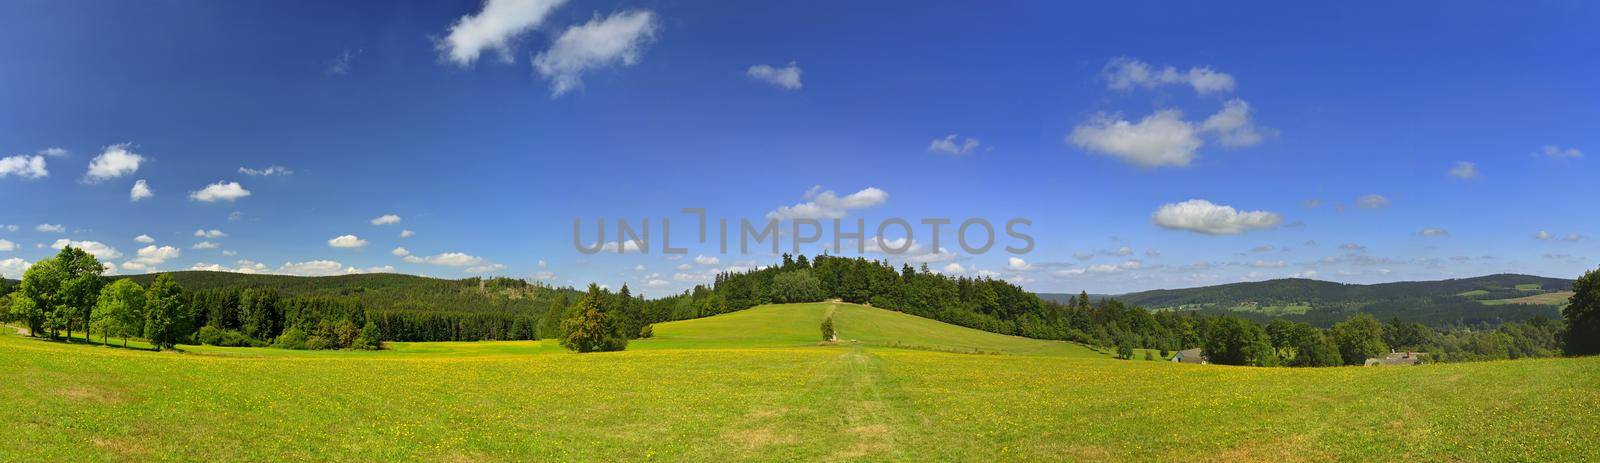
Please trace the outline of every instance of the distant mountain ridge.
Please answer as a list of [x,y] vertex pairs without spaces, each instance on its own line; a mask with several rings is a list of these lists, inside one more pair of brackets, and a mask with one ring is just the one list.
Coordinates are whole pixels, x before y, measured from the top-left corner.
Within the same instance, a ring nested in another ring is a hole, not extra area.
[[[1191,288],[1151,290],[1110,296],[1090,296],[1095,300],[1105,297],[1153,310],[1193,311],[1240,314],[1255,318],[1284,317],[1326,326],[1357,312],[1366,312],[1382,318],[1397,317],[1431,324],[1496,322],[1522,320],[1537,316],[1558,317],[1564,293],[1570,290],[1573,280],[1518,274],[1496,274],[1469,278],[1428,281],[1410,281],[1370,284],[1352,284],[1297,278],[1235,283]],[[1051,300],[1065,301],[1074,295],[1047,293],[1039,296]]]

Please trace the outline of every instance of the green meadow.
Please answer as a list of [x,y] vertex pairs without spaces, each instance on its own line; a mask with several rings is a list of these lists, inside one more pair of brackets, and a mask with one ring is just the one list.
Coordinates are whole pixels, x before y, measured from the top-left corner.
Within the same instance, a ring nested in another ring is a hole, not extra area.
[[[108,461],[1125,461],[1595,461],[1600,452],[1600,358],[1545,359],[1378,368],[1252,368],[1117,359],[1077,344],[1002,336],[870,307],[827,303],[765,306],[703,319],[657,324],[654,339],[635,341],[623,352],[573,354],[550,342],[391,343],[386,351],[318,351],[182,346],[182,353],[35,340],[8,332],[0,337],[1,461]],[[831,315],[841,341],[820,343],[820,322]]]

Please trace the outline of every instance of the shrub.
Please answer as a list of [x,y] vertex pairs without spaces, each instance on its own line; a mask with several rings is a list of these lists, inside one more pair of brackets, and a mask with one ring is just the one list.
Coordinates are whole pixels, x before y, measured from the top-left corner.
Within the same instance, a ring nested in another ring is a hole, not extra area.
[[308,348],[308,338],[304,331],[296,327],[291,327],[283,332],[274,343],[274,347],[286,349],[303,350]]
[[653,325],[645,325],[640,331],[638,338],[645,339],[653,337]]
[[822,341],[836,341],[836,334],[831,316],[828,316],[821,324]]

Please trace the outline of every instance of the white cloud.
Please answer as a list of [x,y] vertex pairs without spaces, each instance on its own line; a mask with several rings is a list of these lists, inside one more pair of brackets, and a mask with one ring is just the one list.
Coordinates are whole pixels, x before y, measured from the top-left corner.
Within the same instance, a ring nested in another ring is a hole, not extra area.
[[181,257],[181,250],[171,246],[159,246],[152,245],[139,249],[136,253],[136,257],[130,261],[145,266],[152,266],[161,264],[168,260]]
[[233,256],[237,255],[237,252],[230,250],[224,250],[220,253],[225,256]]
[[487,264],[478,266],[470,267],[464,270],[467,273],[476,274],[495,273],[503,270],[507,267],[502,264]]
[[1180,72],[1174,67],[1168,66],[1158,70],[1153,68],[1148,63],[1135,59],[1123,57],[1111,60],[1104,69],[1103,73],[1109,88],[1117,90],[1127,90],[1137,87],[1152,88],[1165,85],[1189,85],[1199,94],[1231,92],[1235,86],[1235,80],[1231,75],[1216,71],[1208,67],[1194,67],[1185,72]]
[[38,151],[37,154],[52,157],[64,157],[68,155],[68,151],[62,148],[56,147],[51,147]]
[[36,179],[48,176],[47,163],[44,156],[36,155],[31,156],[25,155],[16,155],[0,159],[0,179],[15,175],[21,178],[30,179]]
[[1251,265],[1252,267],[1259,268],[1281,268],[1287,266],[1286,262],[1279,260],[1272,261],[1260,260],[1256,260]]
[[145,158],[141,155],[130,151],[131,144],[124,143],[109,146],[98,156],[92,160],[85,175],[85,181],[96,182],[131,174],[137,171]]
[[966,272],[966,270],[963,266],[958,263],[953,262],[946,265],[942,268],[942,272],[948,274],[961,274]]
[[671,283],[659,278],[657,279],[652,279],[645,282],[647,287],[658,288],[667,286]]
[[1554,237],[1551,233],[1547,231],[1541,230],[1534,235],[1534,238],[1538,240],[1549,240]]
[[65,233],[66,231],[65,226],[58,224],[40,224],[35,227],[35,231],[47,233]]
[[1195,152],[1203,143],[1195,127],[1183,119],[1181,111],[1169,109],[1158,111],[1135,123],[1123,119],[1118,115],[1099,113],[1075,128],[1066,140],[1083,149],[1112,156],[1133,164],[1146,167],[1188,165],[1195,157]]
[[[601,252],[618,253],[640,252],[641,248],[638,242],[634,240],[625,240],[621,247],[621,251],[619,252],[619,244],[615,241],[608,241],[601,245]],[[589,248],[593,248],[592,244]]]
[[1583,158],[1583,153],[1575,148],[1564,148],[1554,145],[1545,145],[1538,154],[1545,157],[1556,158]]
[[134,238],[134,241],[141,243],[147,244],[154,243],[156,240],[148,235],[142,234]]
[[1251,109],[1248,103],[1239,99],[1234,99],[1225,103],[1223,108],[1205,120],[1200,127],[1200,131],[1214,134],[1221,145],[1225,147],[1234,148],[1252,146],[1260,143],[1264,137],[1273,133],[1271,129],[1259,128],[1255,126],[1251,118]]
[[404,256],[404,261],[409,263],[422,264],[428,264],[459,267],[476,266],[484,264],[484,260],[482,258],[458,252],[448,252],[430,256],[418,256],[412,255]]
[[292,175],[294,172],[282,166],[276,165],[272,165],[261,169],[257,169],[245,167],[240,167],[238,170],[239,173],[252,176],[281,176]]
[[1450,234],[1448,230],[1441,228],[1424,228],[1418,233],[1422,236],[1427,237],[1440,237],[1447,236]]
[[802,70],[796,63],[791,61],[786,67],[778,68],[764,64],[751,66],[747,69],[747,75],[753,78],[773,85],[786,90],[799,90],[803,85],[801,81]]
[[193,200],[207,202],[227,201],[231,202],[241,198],[250,196],[251,192],[245,189],[238,182],[229,182],[219,181],[219,182],[209,185],[198,191],[192,191],[189,196]]
[[646,45],[653,40],[658,27],[654,12],[643,10],[633,10],[613,14],[603,19],[597,16],[586,24],[570,27],[560,35],[550,49],[537,55],[534,60],[534,68],[551,82],[553,98],[582,87],[582,75],[585,71],[613,66],[631,66],[639,61]]
[[1454,166],[1447,171],[1447,174],[1456,178],[1467,180],[1479,178],[1479,173],[1475,164],[1471,162],[1457,161]]
[[130,200],[135,202],[147,198],[153,197],[153,193],[144,179],[141,179],[136,181],[130,191]]
[[348,74],[352,68],[354,57],[362,51],[358,49],[354,51],[348,50],[343,51],[331,61],[325,69],[325,74],[341,76]]
[[403,239],[404,238],[408,238],[413,236],[416,234],[411,230],[405,229],[400,232],[399,237]]
[[13,279],[20,279],[25,272],[32,264],[20,258],[9,258],[0,260],[0,276]]
[[1370,209],[1377,209],[1386,207],[1390,204],[1390,200],[1381,195],[1375,194],[1370,194],[1361,197],[1356,200],[1356,205],[1361,208]]
[[698,255],[693,259],[696,264],[711,266],[720,264],[720,259],[714,256]]
[[55,241],[50,247],[54,249],[60,249],[68,246],[82,250],[94,256],[101,261],[105,261],[119,258],[124,255],[113,247],[94,241],[76,241],[62,238]]
[[385,225],[396,224],[402,221],[400,216],[393,214],[386,214],[369,221],[373,225]]
[[400,257],[405,257],[411,255],[410,251],[403,247],[395,247],[391,252],[391,254]]
[[215,249],[221,246],[216,243],[208,241],[202,241],[192,245],[191,249],[200,250],[204,250]]
[[1342,250],[1360,252],[1364,252],[1367,248],[1366,246],[1355,243],[1344,243],[1338,248]]
[[368,242],[359,238],[354,235],[342,235],[327,241],[328,245],[335,248],[357,248],[362,247],[368,244]]
[[17,245],[13,242],[4,239],[0,239],[0,251],[8,252],[13,251],[17,249]]
[[278,273],[303,276],[326,276],[350,273],[345,271],[345,267],[340,263],[336,261],[324,260],[314,260],[302,262],[286,262],[276,270]]
[[814,188],[806,194],[811,201],[788,206],[783,206],[767,214],[767,219],[788,220],[800,218],[819,219],[835,219],[844,217],[848,211],[880,205],[887,201],[888,195],[886,191],[873,187],[869,187],[840,198],[832,190],[816,193]]
[[1024,272],[1034,270],[1033,266],[1029,264],[1023,259],[1016,257],[1008,257],[1006,269],[1013,272]]
[[449,34],[437,43],[436,48],[451,62],[462,67],[472,66],[484,50],[495,50],[506,63],[514,62],[514,52],[513,40],[538,27],[554,9],[562,5],[566,0],[486,0],[478,13],[461,17],[450,27]]
[[952,155],[962,155],[970,153],[981,146],[981,142],[977,139],[968,137],[960,141],[955,133],[942,138],[932,140],[928,148],[929,152],[940,152]]
[[1206,200],[1192,199],[1179,203],[1171,203],[1163,205],[1152,215],[1152,221],[1160,227],[1212,235],[1237,234],[1253,230],[1268,229],[1276,226],[1283,220],[1279,214],[1266,211],[1257,211],[1241,212],[1229,206],[1214,204]]
[[211,230],[197,229],[192,235],[196,237],[209,238],[220,238],[229,236],[228,234],[220,230],[213,229]]

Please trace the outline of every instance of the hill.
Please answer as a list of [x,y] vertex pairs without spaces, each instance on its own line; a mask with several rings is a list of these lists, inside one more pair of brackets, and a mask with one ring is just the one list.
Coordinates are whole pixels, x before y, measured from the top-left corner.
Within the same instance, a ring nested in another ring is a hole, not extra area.
[[1382,319],[1397,317],[1430,325],[1491,323],[1525,320],[1540,316],[1556,318],[1565,299],[1559,296],[1571,288],[1572,280],[1513,274],[1498,274],[1471,278],[1372,284],[1348,284],[1306,279],[1281,279],[1181,289],[1143,291],[1115,296],[1119,301],[1156,310],[1185,310],[1241,313],[1259,318],[1277,316],[1327,326],[1357,312],[1369,312]]
[[[358,460],[487,461],[708,461],[1310,461],[1479,460],[1592,461],[1600,457],[1600,439],[1589,424],[1600,420],[1600,358],[1549,359],[1377,368],[1271,369],[1114,360],[1080,351],[1033,349],[1034,341],[994,335],[862,306],[839,304],[832,311],[844,343],[818,343],[818,326],[830,304],[760,306],[741,312],[659,325],[656,339],[635,341],[626,352],[571,355],[548,341],[453,343],[397,343],[388,351],[288,351],[266,348],[185,347],[184,354],[44,341],[0,333],[0,367],[12,380],[0,382],[0,401],[26,406],[0,407],[0,427],[11,431],[0,443],[0,460],[120,461]],[[966,346],[997,355],[946,353]]]

